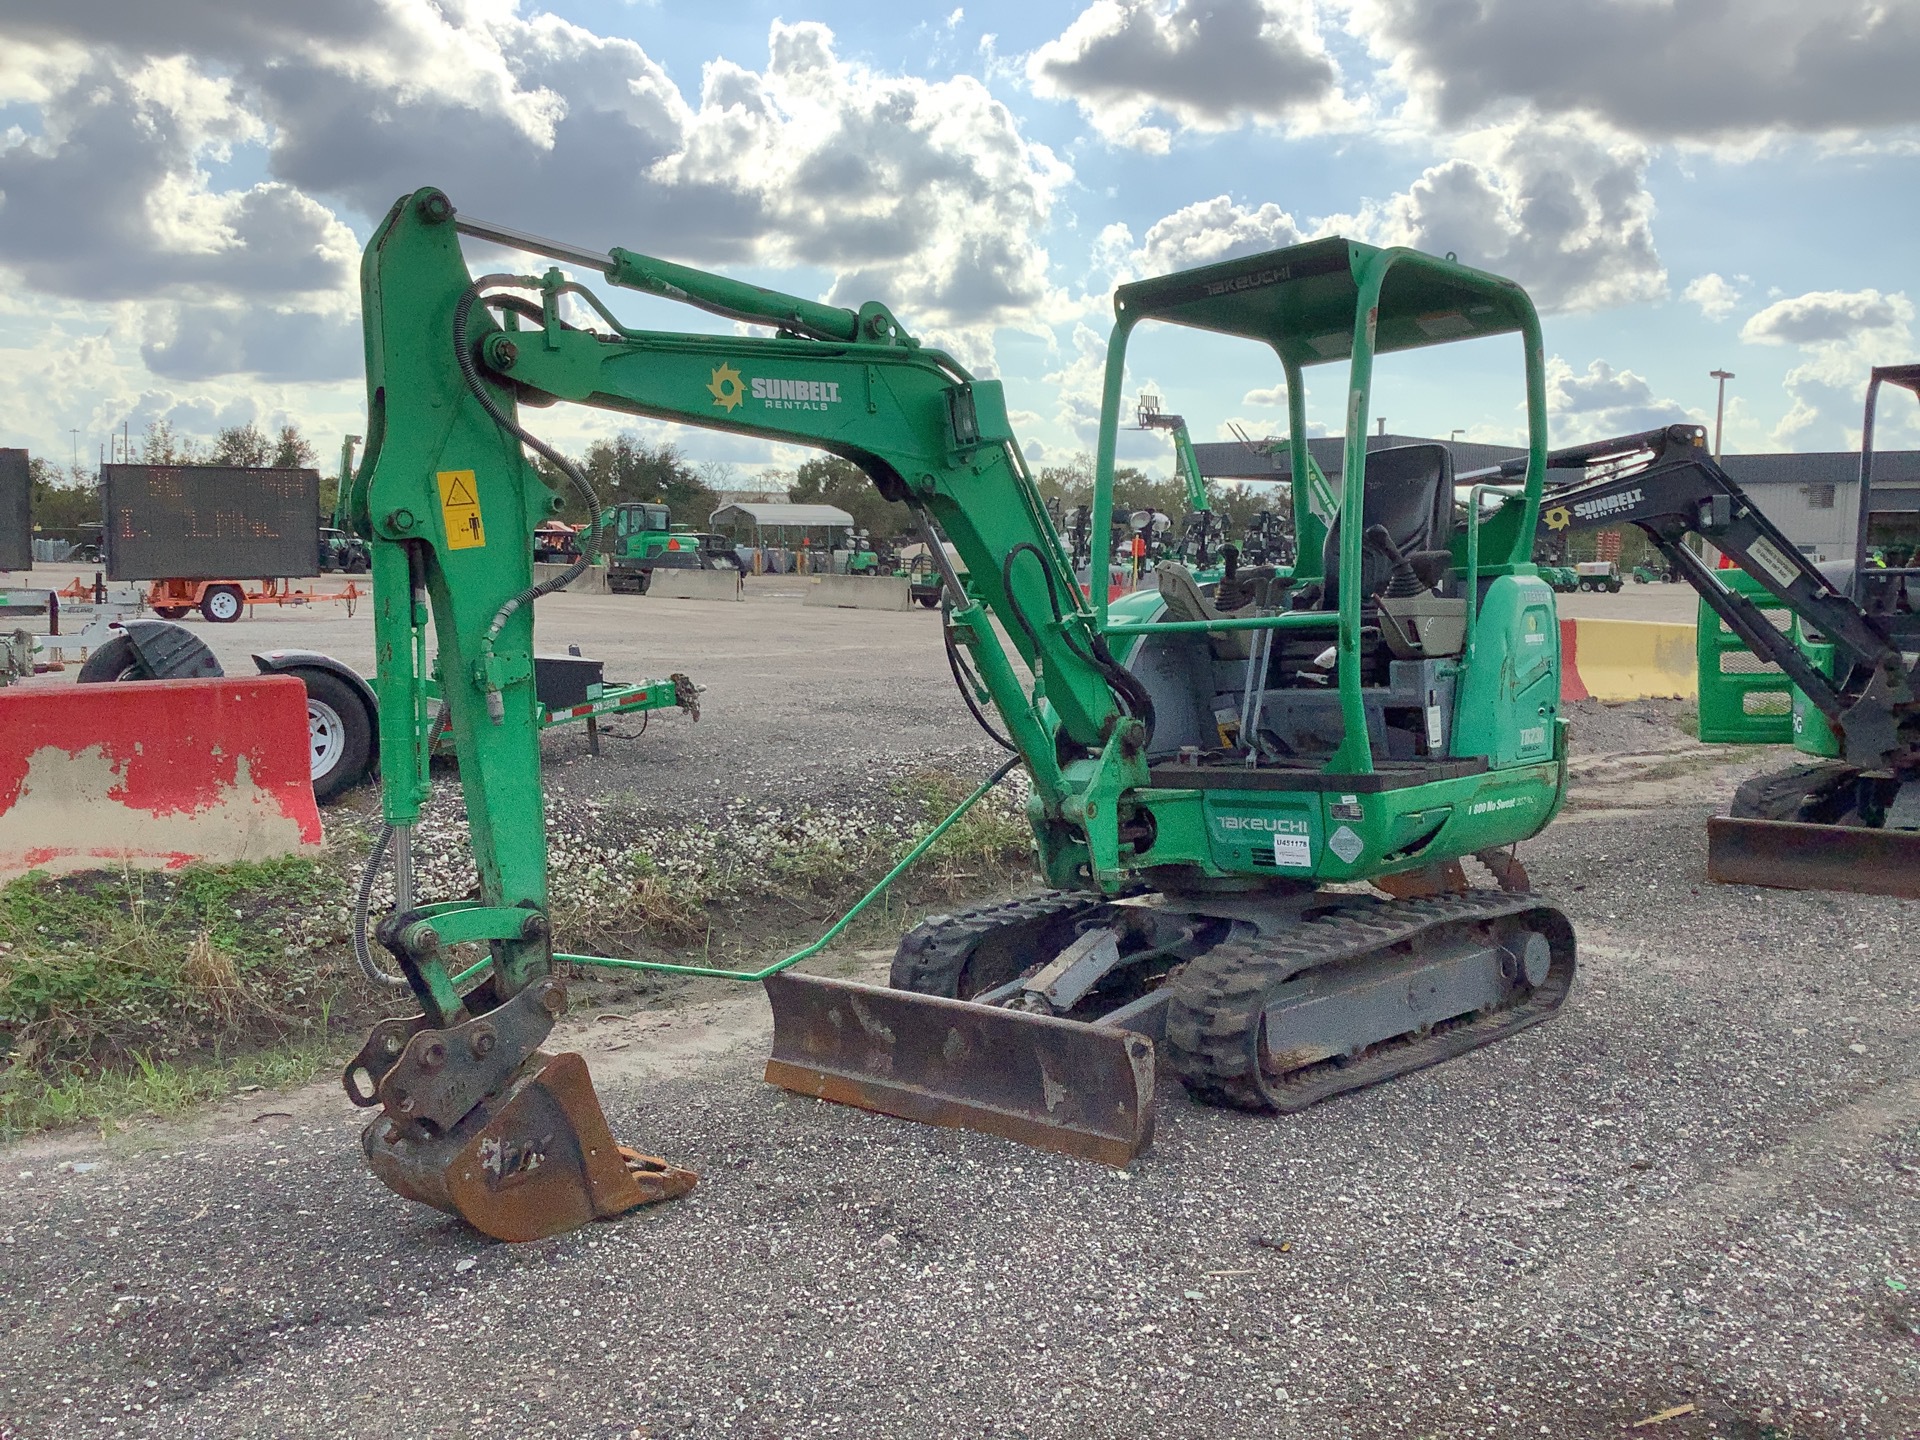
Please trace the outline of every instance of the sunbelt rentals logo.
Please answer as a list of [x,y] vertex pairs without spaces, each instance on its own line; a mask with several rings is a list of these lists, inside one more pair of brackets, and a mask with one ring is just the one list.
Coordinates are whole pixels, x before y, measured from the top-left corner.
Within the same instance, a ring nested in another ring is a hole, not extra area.
[[707,388],[714,405],[730,413],[750,398],[759,402],[766,409],[824,411],[840,402],[839,381],[828,381],[745,376],[729,363],[714,368]]

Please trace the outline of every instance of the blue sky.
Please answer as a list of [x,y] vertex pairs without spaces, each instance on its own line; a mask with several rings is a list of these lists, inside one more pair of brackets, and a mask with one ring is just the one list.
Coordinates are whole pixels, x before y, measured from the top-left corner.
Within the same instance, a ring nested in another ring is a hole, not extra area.
[[[0,442],[58,458],[162,417],[186,433],[293,418],[329,453],[339,432],[364,429],[354,265],[374,215],[404,189],[439,183],[469,212],[596,246],[624,245],[836,301],[884,300],[909,327],[1005,382],[1029,457],[1052,464],[1088,447],[1113,283],[1333,232],[1447,252],[1522,281],[1545,312],[1557,444],[1712,414],[1712,368],[1732,369],[1727,447],[1738,451],[1852,446],[1867,365],[1914,358],[1911,262],[1920,174],[1920,0],[1750,0],[1738,7],[1590,0],[1101,0],[1053,5],[681,4],[619,0],[27,0],[0,19],[0,349],[13,381],[0,396]],[[1135,340],[1128,395],[1152,388],[1205,439],[1278,427],[1274,368],[1255,351],[1213,337],[1155,334]],[[1395,431],[1511,440],[1521,425],[1517,344],[1502,341],[1389,366],[1374,407]],[[701,432],[679,431],[689,458],[733,463],[743,481],[799,455]],[[616,416],[543,411],[542,431],[569,448],[622,426]],[[708,328],[702,317],[624,298],[618,307],[650,324]],[[1122,455],[1164,469],[1165,436],[1132,434]],[[1896,409],[1882,444],[1920,444],[1920,422]]]

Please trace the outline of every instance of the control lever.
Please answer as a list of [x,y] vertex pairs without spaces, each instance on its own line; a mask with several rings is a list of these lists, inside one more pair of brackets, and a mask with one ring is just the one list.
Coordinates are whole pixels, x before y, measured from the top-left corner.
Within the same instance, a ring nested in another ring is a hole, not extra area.
[[1436,587],[1440,577],[1451,564],[1451,553],[1443,550],[1421,551],[1405,554],[1396,546],[1384,525],[1374,524],[1363,533],[1363,541],[1389,560],[1393,568],[1384,593],[1387,598],[1409,598],[1425,594]]

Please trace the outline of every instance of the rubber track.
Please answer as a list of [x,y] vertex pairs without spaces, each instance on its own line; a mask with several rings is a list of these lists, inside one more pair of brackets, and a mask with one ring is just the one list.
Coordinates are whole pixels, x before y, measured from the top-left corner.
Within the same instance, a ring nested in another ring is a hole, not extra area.
[[[1189,1091],[1202,1102],[1243,1109],[1294,1114],[1323,1099],[1421,1069],[1491,1043],[1544,1020],[1566,999],[1575,971],[1573,932],[1565,917],[1533,896],[1472,892],[1337,911],[1309,922],[1283,938],[1222,944],[1188,964],[1173,981],[1164,1048]],[[1311,1065],[1275,1083],[1258,1075],[1258,1029],[1266,996],[1279,984],[1303,972],[1343,966],[1391,945],[1432,939],[1437,931],[1522,915],[1542,922],[1555,955],[1545,982],[1519,1002],[1472,1018],[1440,1024],[1423,1036],[1383,1041],[1352,1062]]]
[[961,974],[973,950],[984,940],[1005,929],[1046,921],[1079,910],[1090,910],[1106,902],[1106,897],[1086,892],[1044,891],[1019,899],[976,906],[953,914],[928,917],[902,937],[891,967],[889,983],[892,988],[955,998]]

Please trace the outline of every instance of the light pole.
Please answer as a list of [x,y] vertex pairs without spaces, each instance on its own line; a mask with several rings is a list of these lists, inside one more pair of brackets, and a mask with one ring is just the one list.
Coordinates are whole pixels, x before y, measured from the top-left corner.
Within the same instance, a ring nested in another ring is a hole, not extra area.
[[1714,439],[1714,456],[1716,464],[1720,463],[1722,452],[1722,439],[1726,382],[1737,377],[1731,372],[1717,369],[1709,373],[1710,377],[1718,381],[1718,393]]

